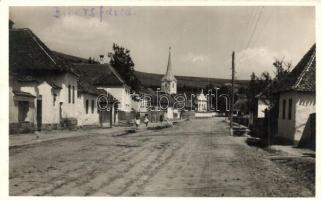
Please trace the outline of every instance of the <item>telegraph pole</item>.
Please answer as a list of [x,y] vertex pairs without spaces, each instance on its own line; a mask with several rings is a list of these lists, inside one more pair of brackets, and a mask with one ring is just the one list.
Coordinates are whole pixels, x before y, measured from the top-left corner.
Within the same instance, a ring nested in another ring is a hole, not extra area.
[[235,58],[235,53],[233,50],[232,57],[232,86],[231,90],[230,107],[230,133],[233,137],[233,119],[234,103],[234,86],[235,70],[234,60]]

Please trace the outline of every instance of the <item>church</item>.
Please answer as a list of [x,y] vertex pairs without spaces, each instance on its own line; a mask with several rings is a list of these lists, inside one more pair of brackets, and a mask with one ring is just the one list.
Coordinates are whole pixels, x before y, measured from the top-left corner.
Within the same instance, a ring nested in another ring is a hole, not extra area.
[[171,55],[171,46],[169,49],[169,53],[167,69],[166,74],[162,77],[161,82],[161,91],[167,94],[171,94],[170,95],[178,93],[177,92],[177,80],[173,74],[172,72]]
[[177,93],[177,80],[174,75],[172,71],[171,54],[171,47],[169,47],[169,51],[167,69],[165,75],[162,77],[161,82],[161,90],[162,94],[160,96],[160,104],[163,104],[162,100],[165,99],[161,97],[167,97],[166,100],[168,102],[166,102],[168,106],[165,112],[166,114],[166,118],[171,120],[172,119],[176,119],[180,118],[180,110],[176,109],[174,103],[174,97]]

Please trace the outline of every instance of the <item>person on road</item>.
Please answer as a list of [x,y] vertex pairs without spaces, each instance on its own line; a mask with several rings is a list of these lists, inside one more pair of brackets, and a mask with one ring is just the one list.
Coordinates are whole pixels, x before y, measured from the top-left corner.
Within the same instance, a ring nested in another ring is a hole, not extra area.
[[160,117],[160,121],[162,125],[163,119],[163,115],[161,113]]
[[149,114],[145,114],[144,121],[144,122],[147,128],[149,122],[148,115]]
[[141,114],[137,113],[135,119],[135,123],[137,130],[140,124],[140,115]]

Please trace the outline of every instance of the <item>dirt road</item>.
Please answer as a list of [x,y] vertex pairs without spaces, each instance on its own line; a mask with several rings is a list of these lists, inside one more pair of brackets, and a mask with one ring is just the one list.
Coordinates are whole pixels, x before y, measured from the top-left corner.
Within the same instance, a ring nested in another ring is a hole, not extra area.
[[41,143],[32,146],[10,149],[10,170],[9,175],[10,195],[35,195],[112,196],[314,196],[314,188],[309,188],[305,182],[299,180],[285,168],[269,159],[270,153],[254,147],[247,146],[244,142],[244,138],[229,136],[227,125],[219,118],[213,118],[183,122],[171,128],[158,131],[147,131],[118,137],[114,137],[102,134],[92,134],[87,136]]

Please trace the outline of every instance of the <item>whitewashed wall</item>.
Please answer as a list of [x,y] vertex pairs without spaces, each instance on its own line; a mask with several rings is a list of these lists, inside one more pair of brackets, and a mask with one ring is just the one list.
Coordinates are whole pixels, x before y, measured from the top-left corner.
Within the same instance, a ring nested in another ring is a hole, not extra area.
[[[286,139],[292,141],[294,140],[295,126],[295,114],[296,116],[295,109],[296,96],[295,92],[284,92],[286,93],[281,93],[279,99],[279,107],[278,126],[278,136]],[[288,118],[288,109],[289,101],[290,97],[292,100],[292,116],[290,121]],[[283,100],[286,100],[285,113],[285,119],[283,119]]]
[[38,96],[41,95],[42,101],[42,124],[59,124],[60,121],[59,116],[59,97],[58,95],[54,104],[54,97],[52,91],[52,87],[46,82],[42,82],[38,87]]
[[298,93],[296,97],[296,104],[295,102],[296,108],[295,107],[296,111],[295,110],[296,115],[295,130],[296,128],[295,137],[295,141],[299,141],[301,138],[306,124],[308,120],[310,114],[316,112],[316,108],[315,106],[316,104],[315,99],[315,95],[313,94],[302,93]]
[[[315,95],[311,93],[304,93],[290,92],[280,94],[279,107],[278,132],[278,135],[289,140],[296,142],[300,140],[305,126],[307,122],[308,118],[310,114],[315,112]],[[292,100],[292,116],[290,121],[288,118],[288,106],[290,97]],[[282,113],[283,99],[286,99],[285,119],[282,118]]]
[[[55,78],[57,84],[62,87],[60,94],[60,102],[62,102],[62,117],[65,118],[77,118],[77,107],[76,102],[78,90],[77,89],[77,77],[72,74],[68,73],[67,73],[63,75],[56,79]],[[72,93],[71,96],[71,103],[68,102],[68,86],[71,85],[71,94],[72,92],[72,86],[74,86],[75,90],[75,103],[72,103]]]
[[[163,81],[161,84],[161,91],[166,93],[169,94],[176,94],[177,92],[177,83],[174,81],[171,82],[167,81]],[[165,84],[169,85],[167,86],[169,87],[165,87]]]
[[[9,123],[17,123],[19,122],[18,113],[18,101],[14,101],[14,97],[13,88],[11,87],[9,87]],[[29,110],[26,117],[25,121],[27,122],[34,123],[35,121],[35,107],[34,105],[35,101],[33,100],[34,101],[29,101]]]
[[[97,111],[96,96],[88,94],[83,94],[79,97],[81,98],[77,98],[78,103],[77,101],[78,120],[78,124],[79,126],[92,125],[99,125],[99,114]],[[86,113],[86,101],[87,99],[89,103],[88,106],[88,113]],[[94,108],[92,113],[92,111],[92,101],[94,101]]]
[[14,123],[18,122],[18,107],[15,103],[13,97],[14,95],[12,91],[13,91],[12,87],[9,87],[9,123]]
[[[34,96],[37,97],[38,95],[37,87],[35,83],[29,83],[22,87],[20,87],[22,85],[18,85],[17,84],[18,88],[15,89],[18,89],[20,91],[29,93]],[[27,121],[31,122],[36,123],[36,99],[35,97],[32,104],[33,104],[31,109],[29,108],[30,109],[27,115],[27,117],[26,121]],[[18,105],[16,103],[18,102],[14,102],[17,107],[17,117],[18,115]]]
[[267,110],[268,106],[268,105],[263,102],[263,101],[259,99],[258,101],[258,105],[257,116],[259,118],[264,118],[265,116],[265,112],[264,112],[266,108]]
[[131,102],[132,101],[131,98],[129,89],[128,89],[125,87],[112,87],[108,88],[106,87],[102,87],[99,89],[103,89],[107,92],[113,96],[119,101],[118,110],[126,112],[130,112],[132,107]]

